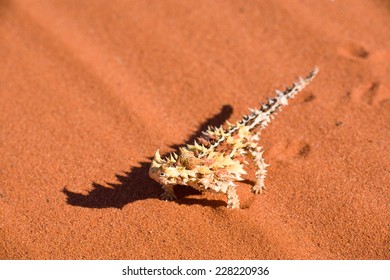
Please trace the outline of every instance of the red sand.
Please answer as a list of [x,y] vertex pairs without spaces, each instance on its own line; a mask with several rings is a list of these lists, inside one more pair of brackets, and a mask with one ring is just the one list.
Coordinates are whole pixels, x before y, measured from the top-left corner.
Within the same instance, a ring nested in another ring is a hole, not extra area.
[[[269,0],[255,1],[4,1],[0,2],[0,123],[0,258],[5,259],[390,259],[390,151],[390,6],[388,1]],[[253,196],[247,184],[241,183],[238,189],[243,209],[227,210],[224,195],[202,195],[187,188],[178,189],[178,202],[165,202],[158,199],[162,189],[148,177],[149,159],[159,147],[166,153],[176,145],[183,145],[208,123],[221,124],[225,118],[234,121],[272,94],[274,87],[282,88],[300,75],[306,75],[316,64],[321,68],[318,77],[281,112],[262,135],[266,161],[271,164],[266,182],[268,189],[263,195]]]

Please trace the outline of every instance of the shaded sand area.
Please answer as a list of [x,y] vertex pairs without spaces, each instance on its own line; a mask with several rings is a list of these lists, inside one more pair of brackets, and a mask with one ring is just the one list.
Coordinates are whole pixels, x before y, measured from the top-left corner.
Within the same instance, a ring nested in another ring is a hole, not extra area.
[[[390,191],[390,5],[388,1],[269,0],[257,1],[82,1],[0,0],[0,259],[385,259],[390,259]],[[227,210],[225,196],[217,194],[201,194],[187,187],[177,188],[178,202],[159,201],[160,186],[148,178],[149,159],[159,147],[164,154],[194,138],[208,124],[219,125],[227,119],[233,122],[273,94],[275,88],[283,89],[299,76],[307,74],[316,64],[321,70],[314,81],[285,108],[262,134],[266,162],[270,164],[264,193],[254,197],[247,182],[238,185],[242,209]]]

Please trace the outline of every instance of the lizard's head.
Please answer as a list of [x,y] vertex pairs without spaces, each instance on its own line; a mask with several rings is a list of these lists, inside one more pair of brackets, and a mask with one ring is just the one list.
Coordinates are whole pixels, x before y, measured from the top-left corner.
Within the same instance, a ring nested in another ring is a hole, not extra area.
[[153,159],[151,166],[149,170],[149,174],[150,178],[163,185],[172,185],[177,184],[180,179],[180,174],[176,166],[175,156],[171,154],[170,158],[162,159],[160,155],[159,150],[157,150]]

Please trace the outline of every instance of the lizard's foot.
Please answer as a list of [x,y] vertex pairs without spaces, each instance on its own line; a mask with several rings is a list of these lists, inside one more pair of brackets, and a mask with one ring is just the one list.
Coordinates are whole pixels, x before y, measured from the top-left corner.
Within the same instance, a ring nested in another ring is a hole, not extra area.
[[163,185],[164,193],[162,193],[160,197],[161,197],[162,200],[171,201],[176,200],[177,198],[174,192],[173,185],[165,185],[164,187]]
[[227,208],[234,209],[238,209],[240,208],[239,201],[234,202],[232,201],[228,201]]
[[262,193],[262,192],[265,188],[264,184],[258,184],[254,185],[251,189],[251,190],[254,194],[258,194]]
[[160,197],[162,200],[169,201],[177,200],[177,197],[173,194],[165,192],[163,193],[162,193]]

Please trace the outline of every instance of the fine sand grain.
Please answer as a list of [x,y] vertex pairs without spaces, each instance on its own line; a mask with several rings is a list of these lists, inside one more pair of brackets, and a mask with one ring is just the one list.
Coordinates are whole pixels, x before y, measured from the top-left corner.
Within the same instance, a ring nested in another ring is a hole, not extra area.
[[[88,1],[0,0],[0,259],[390,259],[390,10],[389,1],[338,0],[184,1]],[[148,177],[150,158],[159,147],[164,154],[194,138],[208,124],[219,125],[227,119],[233,122],[273,94],[275,88],[283,89],[299,76],[306,75],[316,64],[321,70],[314,81],[285,108],[262,134],[265,160],[270,164],[264,193],[254,197],[248,184],[240,183],[238,187],[242,209],[228,210],[224,195],[201,194],[186,187],[177,188],[178,202],[159,201],[160,186]]]

